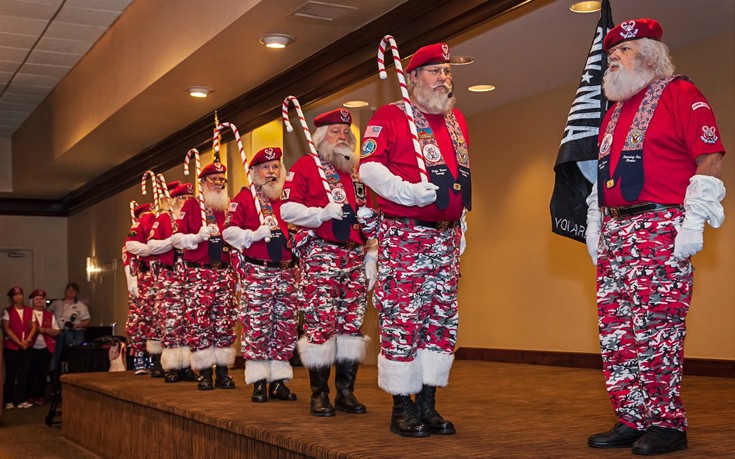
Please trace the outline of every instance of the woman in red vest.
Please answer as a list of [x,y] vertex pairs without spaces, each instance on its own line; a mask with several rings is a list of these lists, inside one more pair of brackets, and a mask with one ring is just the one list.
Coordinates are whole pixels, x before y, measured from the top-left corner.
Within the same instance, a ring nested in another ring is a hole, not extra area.
[[4,389],[4,397],[5,409],[20,408],[29,408],[33,406],[26,401],[29,368],[30,364],[32,344],[37,331],[37,325],[33,318],[33,309],[24,305],[23,291],[21,287],[13,287],[8,292],[8,296],[13,303],[2,311],[2,325],[4,333],[4,357],[6,371]]
[[45,403],[44,395],[47,376],[50,364],[56,345],[55,337],[61,332],[52,311],[46,311],[46,292],[41,289],[36,289],[29,296],[33,309],[34,319],[38,327],[38,334],[35,340],[31,351],[32,355],[29,376],[29,395],[28,402],[40,405]]

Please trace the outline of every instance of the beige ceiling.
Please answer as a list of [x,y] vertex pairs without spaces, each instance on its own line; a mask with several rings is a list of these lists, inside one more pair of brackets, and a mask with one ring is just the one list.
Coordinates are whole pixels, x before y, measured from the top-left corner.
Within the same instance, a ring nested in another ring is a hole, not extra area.
[[[12,192],[0,193],[0,198],[59,199],[105,172],[209,114],[218,107],[260,85],[403,2],[391,0],[331,0],[342,7],[333,12],[342,15],[330,21],[293,14],[305,6],[312,8],[321,4],[304,0],[220,0],[215,8],[201,9],[211,3],[198,0],[155,1],[135,0],[12,136]],[[449,39],[453,54],[473,55],[475,62],[455,69],[459,106],[469,115],[556,87],[575,83],[579,77],[597,19],[596,15],[574,15],[567,10],[571,0],[534,0],[513,12]],[[659,18],[665,28],[664,39],[674,50],[690,43],[723,34],[733,34],[735,23],[735,0],[611,0],[615,21],[644,16]],[[398,97],[396,78],[392,72],[388,82],[370,78],[306,108],[308,116],[324,107],[335,107],[346,100],[363,99],[375,107]],[[259,36],[274,32],[291,34],[297,40],[283,51],[268,50],[256,42]],[[186,94],[187,86],[205,85],[216,89],[207,99],[193,99]],[[467,84],[488,83],[498,86],[495,92],[476,95],[466,92]],[[80,4],[97,4],[106,2],[76,0]],[[5,36],[0,34],[0,46],[5,46]]]

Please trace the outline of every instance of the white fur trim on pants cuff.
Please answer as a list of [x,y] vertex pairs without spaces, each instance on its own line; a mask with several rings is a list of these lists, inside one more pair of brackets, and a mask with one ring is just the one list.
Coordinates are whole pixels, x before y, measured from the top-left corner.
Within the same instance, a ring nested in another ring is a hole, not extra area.
[[235,360],[235,349],[231,347],[224,348],[215,348],[215,353],[216,359],[215,363],[220,366],[225,366],[229,367],[233,365]]
[[181,358],[180,368],[183,369],[189,368],[191,364],[191,348],[188,346],[182,346],[178,349],[180,349],[180,360]]
[[257,381],[265,379],[270,382],[271,376],[270,362],[266,360],[247,360],[245,364],[244,376],[246,384],[252,384]]
[[298,347],[301,360],[304,366],[309,369],[329,367],[335,362],[336,350],[336,339],[333,337],[322,344],[317,344],[309,343],[305,335],[298,342]]
[[192,351],[190,359],[191,368],[196,371],[212,367],[216,363],[216,359],[215,350],[213,347]]
[[418,393],[422,387],[421,366],[417,360],[409,361],[393,361],[385,358],[382,354],[378,356],[378,384],[381,389],[393,395],[408,395]]
[[447,354],[430,351],[423,349],[417,350],[416,360],[420,363],[423,382],[423,384],[432,386],[441,387],[447,386],[450,372],[454,358],[454,354]]
[[159,340],[147,340],[146,343],[146,351],[150,354],[154,355],[159,354],[161,354],[163,349],[162,342]]
[[177,370],[181,368],[181,348],[163,348],[161,355],[161,364],[163,369],[167,371],[172,370]]
[[293,370],[291,366],[289,361],[285,360],[286,361],[270,360],[270,381],[282,380],[289,381],[293,378]]
[[337,341],[336,360],[340,362],[345,361],[355,362],[355,361],[360,363],[364,361],[368,341],[371,339],[367,336],[337,335]]

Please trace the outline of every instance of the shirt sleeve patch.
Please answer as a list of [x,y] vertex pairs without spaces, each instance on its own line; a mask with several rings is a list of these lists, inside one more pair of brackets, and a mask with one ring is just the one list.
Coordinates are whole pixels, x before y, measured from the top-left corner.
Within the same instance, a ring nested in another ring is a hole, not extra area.
[[281,199],[284,200],[284,201],[289,199],[291,189],[289,188],[284,188],[282,192],[282,196]]
[[700,101],[693,104],[692,105],[692,111],[694,111],[700,108],[706,108],[711,111],[711,107],[705,102]]
[[382,126],[369,125],[366,129],[364,136],[364,138],[377,137],[379,137],[380,133],[382,130]]
[[295,176],[295,173],[293,171],[289,171],[286,177],[286,181],[288,182],[293,180]]
[[228,212],[235,212],[238,204],[237,202],[230,202],[229,206],[228,207]]
[[361,149],[361,158],[365,158],[373,154],[377,149],[377,144],[375,140],[371,139],[366,139],[363,143]]

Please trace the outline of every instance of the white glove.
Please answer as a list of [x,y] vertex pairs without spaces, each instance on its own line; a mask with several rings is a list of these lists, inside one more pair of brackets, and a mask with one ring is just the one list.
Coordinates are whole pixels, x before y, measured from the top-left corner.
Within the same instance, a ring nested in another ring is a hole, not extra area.
[[361,180],[380,196],[398,204],[409,206],[418,206],[423,207],[430,204],[436,200],[436,192],[437,186],[429,183],[415,183],[408,182],[390,172],[386,166],[377,162],[368,162],[360,165],[359,172]]
[[126,241],[125,245],[127,252],[133,255],[140,257],[148,257],[151,255],[150,250],[147,244],[136,241]]
[[709,222],[710,226],[718,228],[724,220],[724,210],[720,202],[725,197],[726,191],[722,181],[712,176],[702,175],[695,175],[690,178],[690,183],[686,191],[684,202],[684,219],[681,225],[677,230],[677,235],[674,242],[674,257],[680,261],[688,258],[702,250],[703,246],[703,232],[705,222]]
[[320,218],[321,212],[324,210],[320,207],[308,207],[300,203],[289,201],[281,205],[280,212],[281,219],[288,223],[301,227],[308,228],[318,228],[323,222]]
[[131,274],[129,265],[125,265],[124,269],[126,276],[128,291],[132,297],[137,298],[138,294],[137,278]]
[[199,243],[206,241],[209,239],[211,234],[208,226],[203,224],[200,228],[200,229],[196,235],[196,242]]
[[159,255],[167,252],[172,249],[171,241],[170,237],[163,240],[150,239],[147,244],[151,255]]
[[271,238],[272,232],[270,226],[263,224],[253,232],[252,237],[252,241],[255,242],[265,239]]
[[600,240],[602,218],[598,202],[598,194],[597,181],[593,185],[590,195],[587,197],[586,202],[588,206],[585,236],[587,249],[594,265],[597,266],[599,240]]
[[466,248],[466,240],[465,235],[467,231],[468,227],[466,219],[467,210],[463,209],[462,215],[460,219],[460,225],[461,233],[460,246],[459,255],[462,256]]
[[196,240],[197,234],[190,234],[176,233],[171,236],[171,243],[174,248],[182,250],[195,250],[199,244]]
[[318,216],[319,221],[323,223],[324,222],[334,219],[339,220],[343,220],[343,211],[341,205],[333,202],[331,202],[323,207],[320,212]]
[[368,291],[372,290],[374,288],[377,278],[377,255],[378,247],[376,239],[369,239],[366,245],[367,250],[364,262],[366,278],[368,283],[367,287]]
[[459,255],[462,256],[466,248],[466,240],[465,235],[466,234],[462,233],[460,241],[460,244]]
[[233,226],[226,228],[223,232],[223,239],[229,244],[241,251],[250,248],[254,242],[262,240],[271,236],[271,228],[267,225],[262,225],[254,231]]

